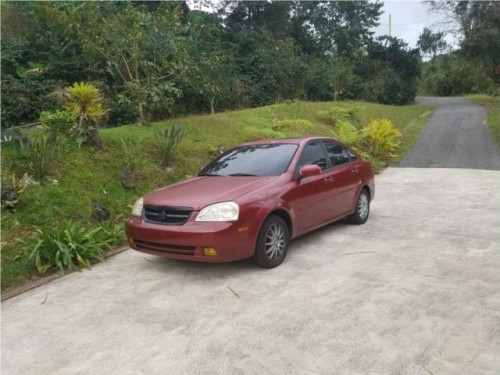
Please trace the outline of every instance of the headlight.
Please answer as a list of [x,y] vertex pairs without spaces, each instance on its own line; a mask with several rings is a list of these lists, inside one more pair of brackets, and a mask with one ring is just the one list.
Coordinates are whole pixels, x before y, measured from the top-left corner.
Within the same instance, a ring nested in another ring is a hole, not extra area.
[[143,205],[143,199],[141,196],[135,203],[133,207],[131,215],[136,216],[142,217]]
[[194,221],[213,221],[211,222],[220,221],[234,221],[238,220],[239,214],[239,205],[234,202],[221,202],[223,203],[218,203],[207,206],[202,209]]

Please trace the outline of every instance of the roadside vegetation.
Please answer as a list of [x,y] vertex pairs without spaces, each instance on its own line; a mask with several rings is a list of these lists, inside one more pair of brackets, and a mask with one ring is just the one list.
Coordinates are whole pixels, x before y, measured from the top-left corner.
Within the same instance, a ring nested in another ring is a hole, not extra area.
[[[2,144],[2,160],[3,192],[10,190],[18,192],[16,203],[9,206],[4,201],[2,207],[2,289],[9,288],[43,272],[88,267],[93,261],[100,260],[105,250],[124,242],[123,224],[135,199],[145,193],[193,175],[222,149],[226,149],[244,141],[277,137],[315,135],[337,136],[353,144],[379,168],[397,158],[399,148],[406,149],[413,138],[406,136],[409,127],[414,128],[415,120],[430,109],[423,106],[393,106],[355,102],[290,102],[257,108],[211,115],[182,117],[168,122],[157,122],[144,127],[134,124],[99,130],[100,150],[89,144],[79,145],[72,136],[59,132],[55,152],[45,144],[34,151],[34,155],[26,156],[20,152],[19,141],[13,138]],[[20,135],[31,142],[43,142],[53,136],[49,128],[23,131]],[[52,154],[43,174],[33,178],[32,161],[45,157],[46,152]],[[381,125],[381,132],[366,133],[369,123],[372,128]],[[378,152],[377,157],[370,155]]]
[[[187,2],[2,2],[1,22],[2,120],[2,289],[16,285],[39,273],[81,269],[103,259],[106,250],[124,242],[122,226],[136,197],[194,174],[202,165],[225,149],[244,141],[291,136],[320,135],[337,137],[353,147],[379,170],[403,157],[419,137],[432,109],[412,104],[418,91],[433,95],[494,94],[499,82],[500,3],[492,1],[428,1],[429,9],[448,15],[450,30],[438,31],[424,29],[414,50],[399,38],[387,36],[375,38],[371,30],[380,22],[381,2],[307,1],[259,1],[211,2],[212,10],[191,8]],[[488,121],[496,138],[500,143],[498,99],[481,95],[470,98],[487,106]],[[458,48],[452,52],[444,40],[447,32],[458,36]]]
[[490,128],[495,139],[498,145],[500,145],[500,96],[483,95],[478,94],[474,95],[470,95],[465,97],[472,101],[482,105],[486,109],[487,113],[487,123]]
[[2,2],[2,98],[2,127],[9,127],[39,121],[41,112],[58,108],[63,88],[78,82],[90,82],[103,93],[108,126],[135,122],[143,124],[175,116],[258,107],[288,100],[328,101],[341,100],[356,100],[401,105],[412,103],[415,97],[420,66],[419,50],[410,48],[403,40],[387,36],[375,38],[370,30],[379,23],[382,4],[377,2],[244,1],[226,2],[210,2],[199,9],[201,3],[180,1],[172,2],[80,2],[60,1],[56,2]]
[[[419,93],[423,95],[444,96],[454,96],[472,94],[480,94],[499,95],[498,88],[500,84],[500,1],[467,1],[453,0],[449,1],[425,0],[430,12],[442,14],[446,20],[432,29],[425,28],[420,35],[418,43],[421,53],[428,60],[422,62],[419,83]],[[454,36],[456,44],[453,48],[445,41],[448,35]]]

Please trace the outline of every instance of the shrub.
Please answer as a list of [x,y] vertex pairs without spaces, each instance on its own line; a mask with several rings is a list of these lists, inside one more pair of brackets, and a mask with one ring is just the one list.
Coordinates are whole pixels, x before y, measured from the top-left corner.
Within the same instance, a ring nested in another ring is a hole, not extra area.
[[98,129],[102,120],[106,117],[108,111],[103,105],[101,96],[99,91],[96,87],[88,83],[83,82],[79,83],[75,83],[71,86],[64,89],[68,95],[68,100],[65,106],[66,111],[72,113],[75,119],[73,126],[70,129],[70,134],[79,144],[88,143],[96,148],[101,148],[101,141],[98,134]]
[[33,262],[39,272],[44,273],[51,269],[57,269],[63,274],[65,269],[78,270],[82,267],[90,269],[91,265],[91,261],[104,261],[103,255],[105,250],[109,249],[116,241],[115,233],[106,229],[101,226],[94,228],[85,228],[71,222],[67,222],[63,227],[54,229],[36,228],[37,238],[25,244],[25,249],[29,254],[28,259]]
[[26,142],[18,142],[18,151],[21,158],[25,160],[28,171],[34,178],[41,182],[49,174],[52,163],[56,155],[58,142],[55,134],[50,134],[52,135],[27,138]]
[[[2,89],[1,102],[1,110],[2,128],[8,128],[25,123],[37,121],[40,113],[43,109],[50,109],[55,106],[46,97],[57,83],[56,81],[45,79],[42,75],[26,78],[20,78],[7,74],[2,74],[1,91]],[[4,49],[1,50],[3,55]]]
[[168,127],[162,128],[158,128],[155,133],[154,144],[160,155],[160,159],[162,166],[166,167],[170,165],[175,151],[179,144],[182,140],[185,134],[184,130],[177,124],[173,124],[169,129]]
[[484,68],[481,64],[471,62],[462,57],[452,54],[435,56],[431,61],[424,63],[420,82],[422,89],[426,94],[442,96],[453,96],[474,93],[486,93],[493,94],[498,91],[494,81],[488,74],[488,69]]
[[350,122],[338,119],[336,122],[336,126],[335,129],[339,139],[345,143],[355,148],[362,144],[366,138],[366,129],[359,130],[353,125]]
[[351,121],[355,123],[359,123],[360,121],[358,116],[358,112],[363,111],[366,107],[358,103],[354,102],[350,102],[345,106],[341,107],[337,106],[332,107],[327,111],[320,111],[316,113],[318,119],[323,122],[331,125],[335,127],[338,120],[347,120]]
[[40,115],[40,121],[44,127],[48,130],[52,132],[64,134],[70,134],[71,128],[75,123],[75,117],[74,113],[67,111],[62,111],[58,110],[54,112],[47,111],[43,111]]
[[367,126],[367,151],[372,157],[384,160],[388,160],[396,156],[394,153],[398,148],[401,142],[401,133],[393,124],[389,119],[376,119],[370,121]]
[[6,175],[8,176],[2,176],[1,183],[1,199],[6,208],[13,210],[19,202],[19,198],[25,187],[20,179],[17,178],[16,174],[11,172]]

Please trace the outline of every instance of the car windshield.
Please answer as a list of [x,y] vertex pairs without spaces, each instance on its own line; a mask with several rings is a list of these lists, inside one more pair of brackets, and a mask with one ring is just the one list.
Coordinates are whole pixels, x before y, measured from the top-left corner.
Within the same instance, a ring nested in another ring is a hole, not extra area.
[[296,144],[260,144],[256,145],[250,145],[237,147],[228,151],[221,155],[200,171],[198,176],[278,176],[285,172],[294,154],[298,147]]

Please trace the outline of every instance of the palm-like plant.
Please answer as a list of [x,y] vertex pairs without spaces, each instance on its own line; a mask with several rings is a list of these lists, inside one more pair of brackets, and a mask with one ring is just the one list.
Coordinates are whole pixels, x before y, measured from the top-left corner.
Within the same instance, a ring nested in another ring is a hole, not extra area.
[[98,89],[91,84],[83,82],[75,83],[71,86],[64,89],[68,95],[68,100],[66,104],[66,109],[74,114],[76,120],[73,132],[77,137],[77,139],[80,143],[87,142],[97,148],[101,148],[101,142],[97,130],[101,122],[106,117],[108,110],[102,105],[102,98]]

